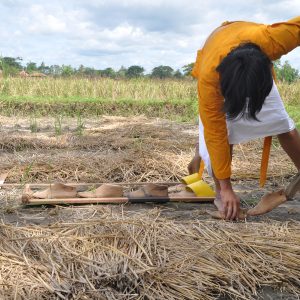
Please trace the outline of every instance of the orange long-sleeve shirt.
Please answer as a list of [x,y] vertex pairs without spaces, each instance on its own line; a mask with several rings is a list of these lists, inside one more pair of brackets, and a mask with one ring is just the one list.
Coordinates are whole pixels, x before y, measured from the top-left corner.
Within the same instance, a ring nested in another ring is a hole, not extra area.
[[270,25],[239,21],[235,22],[225,22],[213,32],[206,41],[202,49],[198,51],[196,63],[191,74],[198,79],[198,90],[199,112],[204,128],[204,135],[215,176],[219,179],[229,178],[231,175],[231,160],[226,123],[225,115],[222,111],[224,100],[220,90],[219,79],[219,73],[215,70],[225,56],[234,48],[242,43],[249,42],[257,44],[272,61],[278,59],[283,55],[289,52],[300,45],[300,16],[285,22],[277,23]]

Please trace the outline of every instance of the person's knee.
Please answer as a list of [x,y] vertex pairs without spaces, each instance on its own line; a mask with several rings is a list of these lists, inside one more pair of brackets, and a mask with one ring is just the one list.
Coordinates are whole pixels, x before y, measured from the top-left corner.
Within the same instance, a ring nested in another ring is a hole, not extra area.
[[299,134],[297,130],[298,129],[293,129],[295,130],[292,130],[288,132],[280,134],[278,136],[279,139],[285,139],[289,138],[287,139],[299,138]]

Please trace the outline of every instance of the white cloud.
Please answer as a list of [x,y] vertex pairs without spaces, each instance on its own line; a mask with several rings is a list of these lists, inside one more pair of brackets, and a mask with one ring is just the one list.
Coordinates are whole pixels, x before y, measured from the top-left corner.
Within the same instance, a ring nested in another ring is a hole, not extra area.
[[[191,0],[70,0],[54,0],[47,2],[40,0],[7,0],[0,3],[0,38],[5,42],[0,49],[2,55],[22,56],[26,61],[44,62],[48,64],[70,64],[74,66],[81,64],[98,68],[105,68],[111,66],[117,69],[122,65],[128,66],[134,64],[139,64],[145,67],[148,71],[155,66],[163,64],[178,68],[194,60],[196,53],[212,30],[226,20],[248,20],[265,23],[270,23],[286,20],[293,17],[293,12],[298,13],[300,9],[300,0],[281,0],[277,1],[261,0],[240,1],[214,0],[199,1]],[[289,59],[294,66],[300,68],[300,49],[296,49],[284,59]]]

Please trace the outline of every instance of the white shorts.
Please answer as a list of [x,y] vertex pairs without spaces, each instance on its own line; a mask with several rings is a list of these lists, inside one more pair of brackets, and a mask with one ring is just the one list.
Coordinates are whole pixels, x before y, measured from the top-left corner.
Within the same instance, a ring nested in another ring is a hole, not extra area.
[[[229,144],[237,144],[259,138],[276,135],[291,131],[296,128],[293,121],[289,116],[286,111],[276,85],[274,82],[270,93],[266,98],[261,111],[257,114],[257,118],[259,121],[243,118],[231,120],[226,120],[227,126]],[[204,128],[201,120],[199,117],[199,153],[204,162],[208,172],[212,177],[212,171],[210,159],[204,138]]]

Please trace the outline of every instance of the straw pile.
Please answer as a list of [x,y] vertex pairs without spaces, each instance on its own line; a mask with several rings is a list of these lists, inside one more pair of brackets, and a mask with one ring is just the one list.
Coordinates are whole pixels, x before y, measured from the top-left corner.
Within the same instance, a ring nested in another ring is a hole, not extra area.
[[[187,174],[187,166],[194,154],[194,145],[197,139],[197,128],[191,125],[177,124],[173,122],[149,119],[142,117],[135,118],[104,118],[100,121],[91,124],[91,128],[84,131],[83,135],[79,136],[74,131],[65,131],[61,136],[55,136],[50,129],[33,134],[29,132],[3,132],[0,137],[0,147],[3,151],[0,161],[2,172],[11,170],[6,182],[50,182],[54,181],[109,182],[160,181],[175,181]],[[235,146],[234,152],[233,175],[235,179],[258,178],[261,158],[262,145],[261,140],[247,144]],[[284,152],[275,142],[272,151],[268,175],[280,180],[285,177],[290,177],[295,171],[293,165]]]
[[49,226],[34,226],[18,227],[1,224],[0,254],[1,258],[0,285],[0,299],[180,299],[215,299],[221,294],[233,299],[258,299],[258,288],[265,285],[283,289],[295,295],[300,293],[300,222],[286,223],[232,223],[208,221],[173,221],[160,216],[158,210],[136,213],[113,213],[108,207],[90,208],[79,209],[65,208],[58,212],[63,220]]

